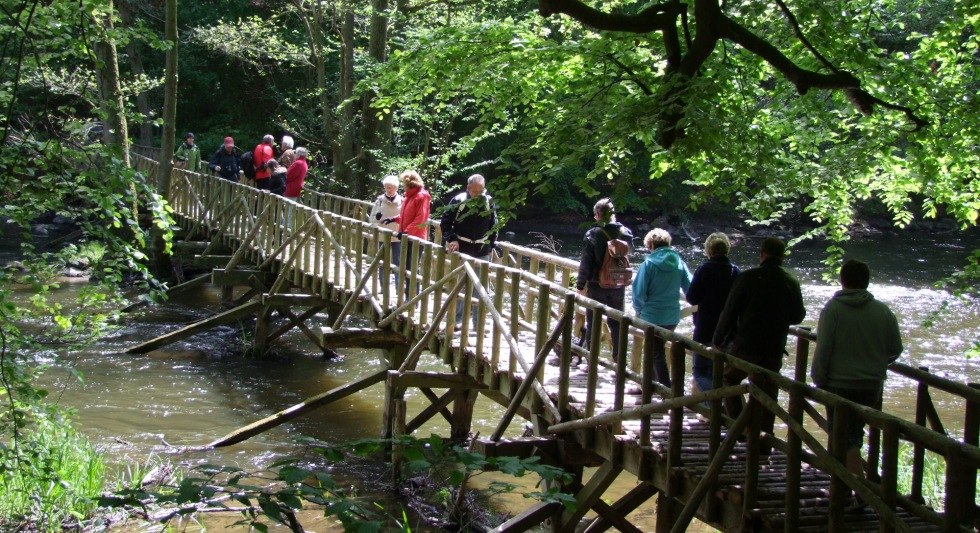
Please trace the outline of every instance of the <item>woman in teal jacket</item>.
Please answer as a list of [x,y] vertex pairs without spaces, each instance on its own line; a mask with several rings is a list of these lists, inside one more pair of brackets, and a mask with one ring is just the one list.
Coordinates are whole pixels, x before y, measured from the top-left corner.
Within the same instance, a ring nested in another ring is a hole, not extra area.
[[[663,328],[674,331],[680,319],[680,299],[682,289],[685,294],[690,286],[692,275],[686,264],[677,252],[671,246],[671,235],[666,231],[656,227],[645,236],[644,244],[651,252],[644,260],[632,285],[632,303],[636,314],[645,321]],[[655,377],[658,382],[669,387],[670,379],[665,354],[665,339],[658,337],[645,340],[653,343],[653,358]]]

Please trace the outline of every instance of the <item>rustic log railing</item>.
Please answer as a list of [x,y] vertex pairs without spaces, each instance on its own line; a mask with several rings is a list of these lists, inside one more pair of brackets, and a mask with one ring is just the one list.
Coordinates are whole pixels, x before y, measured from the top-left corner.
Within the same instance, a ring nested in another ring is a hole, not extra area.
[[[803,466],[827,474],[831,481],[826,523],[831,531],[844,529],[845,505],[852,491],[875,509],[882,531],[911,531],[903,516],[909,514],[946,531],[973,531],[977,513],[977,470],[980,465],[980,390],[896,362],[889,370],[917,382],[918,393],[914,422],[850,402],[806,384],[806,370],[814,333],[804,328],[792,328],[796,341],[794,379],[787,378],[578,295],[571,284],[575,263],[504,242],[505,259],[487,263],[446,251],[433,242],[404,236],[397,268],[389,258],[393,233],[366,222],[369,203],[325,194],[310,194],[298,203],[236,183],[175,169],[170,202],[191,233],[206,235],[237,250],[224,267],[231,270],[246,257],[259,266],[271,268],[278,275],[270,291],[275,296],[293,285],[345,305],[333,326],[340,325],[347,313],[356,312],[413,340],[413,347],[395,367],[402,373],[413,371],[421,351],[433,348],[459,372],[466,372],[472,361],[483,361],[494,374],[484,378],[494,387],[505,374],[522,382],[509,396],[507,412],[492,437],[498,441],[521,406],[543,422],[542,434],[564,435],[590,445],[589,431],[600,430],[627,437],[640,456],[654,444],[653,419],[666,413],[670,423],[662,453],[668,478],[685,467],[685,418],[698,412],[708,423],[706,463],[690,492],[682,493],[678,483],[641,477],[684,505],[675,514],[674,531],[682,531],[697,512],[712,516],[721,470],[732,461],[737,439],[744,431],[747,439],[741,502],[743,516],[764,513],[778,518],[784,530],[795,531],[801,524],[801,495]],[[828,405],[870,426],[866,482],[846,471],[840,428],[829,431],[820,411]],[[781,509],[760,507],[760,470],[767,458],[758,453],[765,443],[787,456]],[[600,325],[607,316],[621,323],[618,358],[611,360],[595,327],[587,349],[574,346],[573,317],[587,313]],[[945,466],[945,500],[939,510],[923,504],[923,456],[928,450]],[[948,435],[929,394],[935,388],[964,401],[963,438]],[[685,394],[685,362],[693,352],[713,360],[715,389],[699,394]],[[649,338],[669,341],[670,387],[655,382]],[[898,490],[900,443],[913,446],[912,484],[908,491]],[[749,406],[736,421],[723,414],[722,398],[748,393]],[[584,396],[569,392],[573,356],[584,358],[586,381]],[[786,428],[786,439],[760,431],[760,412],[770,411]],[[721,375],[726,364],[749,373],[747,385],[722,388]],[[465,305],[457,342],[436,342],[437,333],[452,338],[457,305]],[[546,379],[544,360],[554,353],[558,360],[558,377]],[[152,173],[157,163],[144,157],[135,157],[137,168]],[[759,383],[775,384],[780,402],[764,393]],[[476,308],[476,335],[469,335],[472,327],[470,301]],[[638,406],[629,389],[640,389]],[[406,428],[389,428],[390,435]]]

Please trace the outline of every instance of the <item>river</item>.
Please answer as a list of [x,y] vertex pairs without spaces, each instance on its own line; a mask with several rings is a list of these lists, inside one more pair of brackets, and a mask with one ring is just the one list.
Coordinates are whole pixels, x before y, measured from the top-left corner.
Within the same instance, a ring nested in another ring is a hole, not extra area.
[[[214,451],[171,454],[169,446],[200,445],[301,400],[375,371],[382,362],[379,350],[345,350],[339,359],[325,360],[311,350],[311,343],[297,330],[276,343],[276,356],[268,358],[244,357],[229,354],[241,334],[231,328],[220,328],[145,356],[124,355],[125,348],[206,316],[221,308],[216,290],[205,288],[143,310],[91,349],[62,356],[62,364],[73,366],[84,377],[80,382],[58,365],[46,374],[45,382],[58,402],[77,411],[75,419],[81,431],[100,447],[112,463],[123,466],[145,461],[150,454],[187,466],[204,463],[232,464],[249,469],[259,469],[284,456],[305,453],[293,440],[301,435],[339,442],[379,435],[384,389],[379,385],[235,446]],[[933,287],[934,281],[960,267],[970,250],[980,246],[976,238],[909,234],[897,236],[877,236],[847,244],[848,256],[864,260],[872,266],[872,292],[898,315],[906,349],[901,359],[961,382],[980,382],[980,366],[962,355],[980,336],[980,302],[955,300],[947,292]],[[821,307],[838,287],[821,280],[820,246],[804,245],[794,250],[785,265],[797,272],[802,282],[807,311],[806,325],[814,326]],[[887,383],[885,410],[910,419],[915,388],[893,376]],[[332,467],[339,479],[369,493],[378,487],[370,481],[383,475],[376,467],[359,463]],[[503,409],[483,398],[477,404],[473,430],[485,435],[494,429]],[[962,408],[940,393],[934,396],[948,426],[955,434],[962,426]],[[735,242],[732,259],[742,267],[757,264],[757,237]],[[693,270],[702,260],[701,243],[675,237],[675,246]],[[928,328],[922,322],[945,301],[950,302],[947,311]],[[564,250],[577,255],[578,235],[555,235],[565,243]],[[422,431],[448,434],[448,427],[440,418]],[[651,505],[640,508],[632,518],[650,524]],[[446,370],[435,358],[426,357],[421,365],[433,370]],[[417,394],[409,398],[416,413],[424,400]],[[69,284],[61,293],[67,301],[75,289]],[[689,318],[677,329],[688,334],[691,328]],[[633,482],[621,480],[618,490],[627,491]]]

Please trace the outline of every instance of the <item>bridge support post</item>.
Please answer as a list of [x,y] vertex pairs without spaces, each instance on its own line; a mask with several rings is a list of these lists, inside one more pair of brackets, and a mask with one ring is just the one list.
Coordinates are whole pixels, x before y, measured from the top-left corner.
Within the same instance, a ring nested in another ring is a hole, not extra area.
[[480,392],[474,389],[470,389],[465,391],[461,391],[454,402],[452,416],[452,424],[450,437],[452,441],[463,442],[468,438],[470,432],[475,404]]
[[679,502],[661,491],[658,496],[657,503],[655,531],[658,533],[670,533],[674,524],[677,520],[682,509]]
[[260,311],[257,317],[254,333],[253,348],[256,354],[264,355],[268,347],[269,324],[273,308],[270,306],[263,306]]

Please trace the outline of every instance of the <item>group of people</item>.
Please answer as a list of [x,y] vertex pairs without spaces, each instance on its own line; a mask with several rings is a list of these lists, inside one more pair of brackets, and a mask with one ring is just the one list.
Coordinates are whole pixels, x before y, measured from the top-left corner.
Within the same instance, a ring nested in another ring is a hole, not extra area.
[[[644,246],[649,250],[632,283],[632,304],[637,317],[667,330],[674,330],[680,319],[680,295],[696,307],[693,340],[777,373],[781,368],[790,325],[799,324],[806,315],[799,280],[782,265],[786,247],[781,238],[769,237],[761,243],[758,266],[742,271],[729,260],[730,240],[723,232],[709,234],[703,247],[707,260],[692,273],[672,245],[669,232],[656,227],[644,236]],[[851,259],[840,268],[841,288],[822,309],[818,323],[816,348],[810,374],[815,385],[854,402],[871,407],[880,407],[887,366],[901,354],[903,347],[896,318],[889,308],[868,292],[870,270],[867,264]],[[584,295],[621,312],[625,306],[625,288],[601,288],[598,277],[608,241],[617,237],[632,242],[631,230],[616,221],[613,202],[602,198],[592,209],[597,224],[585,234],[576,287]],[[864,424],[846,420],[848,470],[862,477],[860,453]],[[713,387],[713,363],[709,358],[695,353],[693,363],[693,379],[695,390],[706,391]],[[664,338],[646,339],[651,342],[655,380],[666,386],[670,385]],[[721,381],[724,386],[738,385],[748,376],[744,371],[726,364]],[[725,412],[737,419],[743,408],[743,397],[737,396],[725,398]],[[614,359],[619,351],[619,322],[607,316]],[[774,382],[765,379],[757,385],[774,400],[779,390]],[[774,413],[764,411],[761,430],[773,433]],[[591,315],[587,315],[585,339],[592,326]],[[829,419],[834,423],[833,409],[828,410]]]
[[[489,260],[498,235],[496,208],[491,197],[487,194],[485,178],[479,174],[473,174],[468,178],[465,190],[454,195],[442,212],[440,220],[442,243],[447,252],[465,254],[478,259]],[[400,177],[389,175],[382,180],[383,191],[374,201],[369,217],[374,224],[396,232],[391,245],[392,262],[396,267],[400,266],[400,253],[401,237],[407,234],[424,240],[428,238],[428,223],[431,206],[431,195],[425,188],[421,176],[415,171],[404,171]],[[465,306],[460,305],[456,309],[456,326],[461,324]],[[474,304],[470,313],[475,327],[476,321],[476,308]],[[398,192],[399,183],[404,186],[404,195]],[[409,283],[406,279],[406,292]]]
[[[251,157],[243,160],[253,168],[244,169],[240,151],[235,145],[233,137],[229,136],[224,138],[222,146],[213,154],[208,163],[208,168],[224,179],[236,182],[243,181],[241,174],[254,180],[254,187],[297,201],[301,195],[309,168],[307,160],[309,153],[305,147],[294,148],[294,138],[285,134],[278,145],[274,145],[274,136],[266,134],[263,139],[250,153]],[[199,147],[195,143],[195,135],[189,131],[184,138],[184,142],[175,150],[174,163],[176,167],[195,171],[199,170],[201,160]]]

